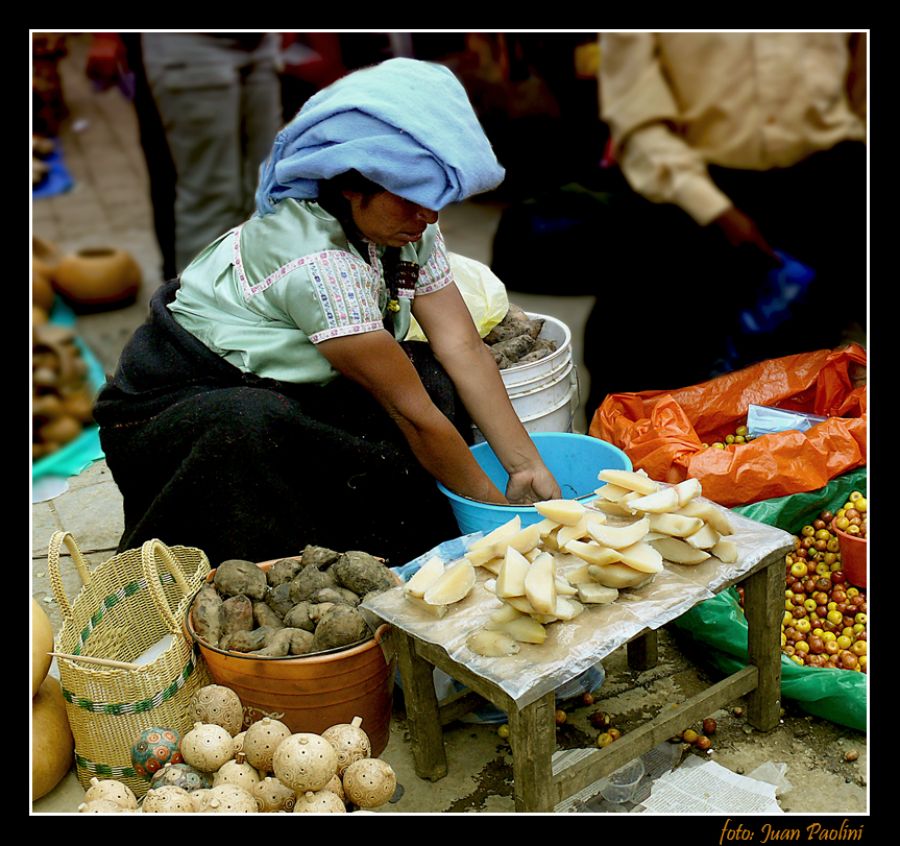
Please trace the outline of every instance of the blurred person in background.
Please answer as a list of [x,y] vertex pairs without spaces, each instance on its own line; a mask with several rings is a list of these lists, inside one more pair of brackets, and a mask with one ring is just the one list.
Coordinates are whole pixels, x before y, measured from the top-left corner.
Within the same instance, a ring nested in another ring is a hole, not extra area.
[[741,311],[753,304],[766,273],[780,265],[777,251],[797,259],[816,273],[807,301],[775,332],[755,339],[754,360],[839,345],[849,324],[866,327],[867,275],[866,33],[749,33],[602,33],[599,75],[601,114],[610,129],[612,157],[621,177],[622,230],[609,234],[616,251],[601,258],[614,268],[586,325],[584,358],[592,376],[586,411],[589,421],[607,393],[685,387],[716,375],[723,347]]
[[162,33],[144,33],[141,37],[143,68],[163,125],[176,176],[175,193],[175,272],[183,270],[195,255],[226,230],[241,223],[252,211],[259,169],[283,123],[279,71],[280,34],[274,33]]

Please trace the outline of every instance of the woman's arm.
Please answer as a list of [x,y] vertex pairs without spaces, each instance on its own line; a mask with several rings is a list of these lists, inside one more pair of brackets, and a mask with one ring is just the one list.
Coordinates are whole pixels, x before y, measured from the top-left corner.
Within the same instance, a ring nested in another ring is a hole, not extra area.
[[426,335],[434,353],[452,380],[468,412],[491,446],[510,477],[506,493],[510,502],[529,503],[561,496],[559,486],[542,461],[532,440],[516,415],[494,359],[479,336],[470,314],[456,285],[450,284],[432,293],[417,296],[413,302],[413,313]]
[[400,346],[387,331],[380,330],[331,339],[319,343],[317,348],[336,370],[359,384],[375,397],[401,430],[418,461],[435,478],[458,495],[486,502],[504,504],[508,501],[484,472],[455,427],[430,399],[414,367]]

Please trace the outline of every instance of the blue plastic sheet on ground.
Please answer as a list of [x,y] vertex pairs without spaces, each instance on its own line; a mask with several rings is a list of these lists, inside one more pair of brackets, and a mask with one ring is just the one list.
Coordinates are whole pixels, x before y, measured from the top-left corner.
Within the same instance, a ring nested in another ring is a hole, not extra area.
[[32,195],[34,199],[45,198],[66,192],[73,187],[74,181],[65,164],[58,140],[53,138],[54,150],[50,155],[42,159],[49,167],[49,171],[43,180],[32,188]]
[[[392,569],[406,582],[431,558],[437,556],[446,563],[454,561],[464,556],[467,549],[474,541],[483,536],[483,532],[476,532],[446,541],[406,564]],[[596,664],[556,690],[556,698],[558,705],[581,694],[596,691],[605,682],[605,672],[601,664]],[[508,715],[488,702],[484,706],[465,716],[462,721],[490,725],[508,723]],[[434,671],[436,692],[439,701],[447,697],[468,690],[466,686],[452,678],[436,667]],[[398,672],[396,676],[396,684],[402,691],[402,681]]]
[[[95,461],[104,457],[99,438],[99,427],[94,423],[85,428],[80,436],[52,454],[32,463],[32,483],[42,478],[52,476],[66,478],[79,474]],[[80,338],[76,337],[74,341],[88,368],[87,380],[93,392],[98,392],[105,382],[106,378],[103,368],[91,351]],[[72,327],[75,323],[75,315],[67,305],[58,299],[50,315],[50,322],[63,326]]]
[[[867,730],[867,674],[847,670],[799,666],[783,653],[781,661],[782,680],[781,691],[783,698],[795,700],[805,712],[863,732]],[[673,626],[703,644],[712,664],[721,671],[730,674],[747,665],[747,624],[735,588],[730,588],[714,598],[699,604],[673,622]],[[812,522],[825,509],[835,510],[842,506],[852,490],[866,491],[867,469],[861,468],[836,478],[819,490],[766,500],[733,509],[744,516],[797,534],[803,526]]]

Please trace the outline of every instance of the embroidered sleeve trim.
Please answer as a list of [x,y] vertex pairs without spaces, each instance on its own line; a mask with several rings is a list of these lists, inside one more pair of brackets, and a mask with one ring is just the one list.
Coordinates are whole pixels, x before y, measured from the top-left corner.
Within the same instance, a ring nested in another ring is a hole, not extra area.
[[360,334],[385,328],[383,322],[379,320],[351,326],[334,327],[313,334],[308,338],[313,344],[317,344],[323,341],[334,338]]
[[453,282],[453,277],[447,256],[445,244],[442,236],[439,231],[436,236],[431,255],[427,263],[420,268],[419,279],[416,288],[416,294],[427,294],[442,289]]

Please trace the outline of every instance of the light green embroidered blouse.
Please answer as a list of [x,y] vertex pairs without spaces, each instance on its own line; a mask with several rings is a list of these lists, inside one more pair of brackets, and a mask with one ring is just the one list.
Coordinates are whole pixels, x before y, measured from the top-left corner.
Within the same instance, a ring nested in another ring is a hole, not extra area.
[[[290,382],[326,384],[338,375],[315,345],[326,339],[382,329],[388,297],[381,261],[385,247],[369,244],[368,262],[350,242],[338,220],[315,202],[285,199],[268,215],[252,218],[219,238],[196,257],[181,275],[181,286],[170,308],[175,320],[209,348],[245,372]],[[415,290],[400,290],[400,311],[394,316],[395,336],[401,341],[408,331],[412,298],[438,290],[453,281],[440,228],[430,224],[419,241],[402,247],[400,259],[421,265]]]

